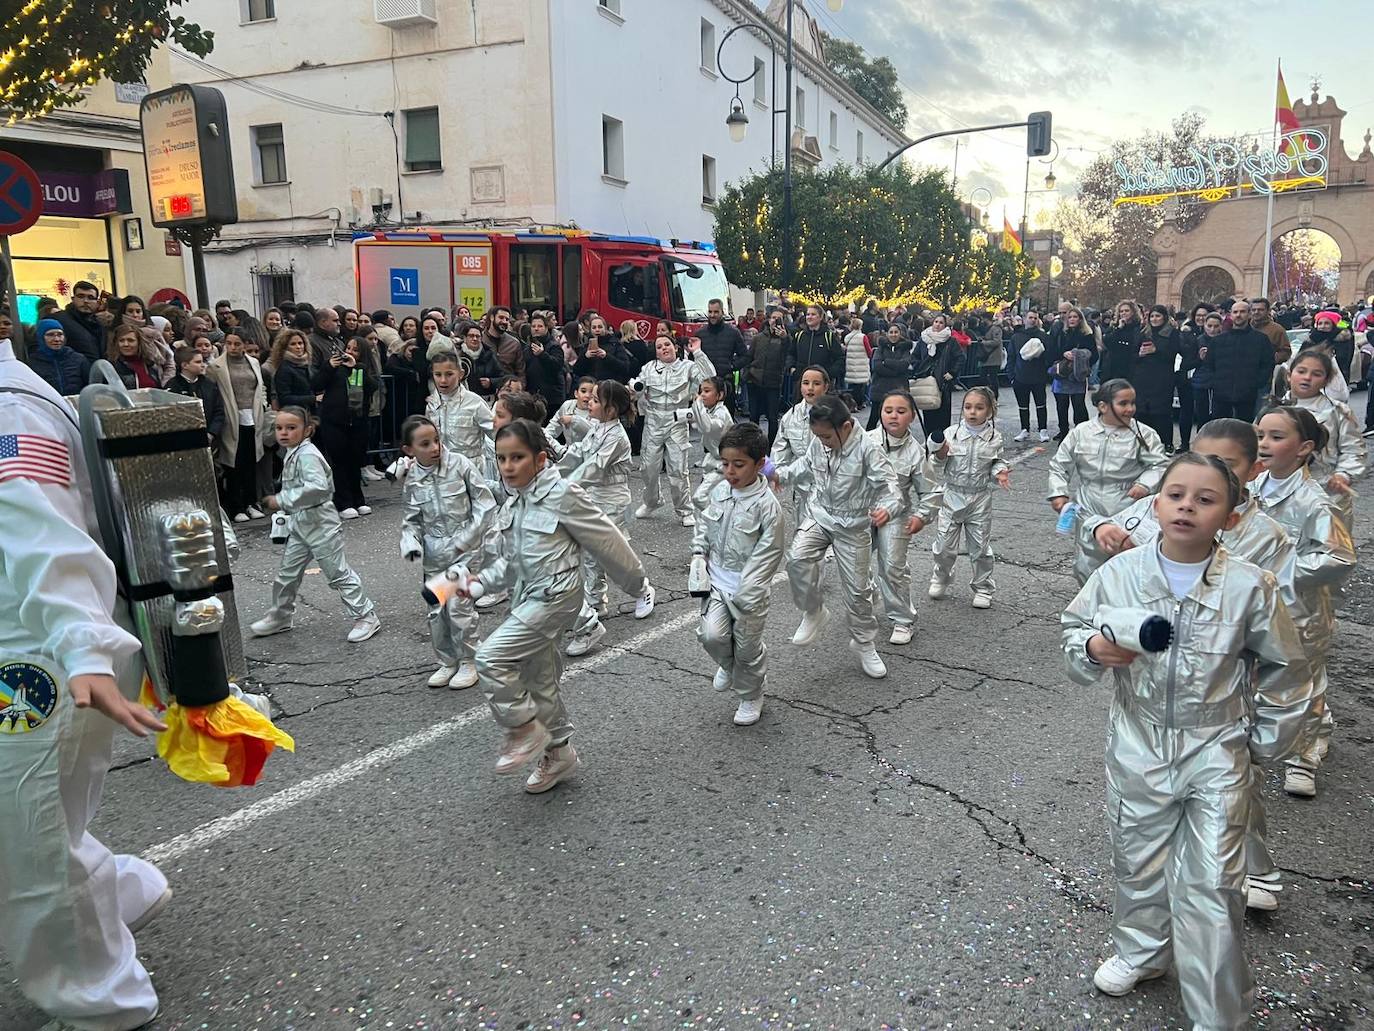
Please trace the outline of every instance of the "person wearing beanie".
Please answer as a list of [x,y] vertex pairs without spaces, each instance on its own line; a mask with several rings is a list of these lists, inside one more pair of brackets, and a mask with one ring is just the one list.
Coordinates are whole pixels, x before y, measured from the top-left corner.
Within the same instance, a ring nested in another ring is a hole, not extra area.
[[43,318],[36,326],[36,346],[30,354],[30,364],[34,371],[59,393],[64,396],[77,394],[89,381],[91,363],[86,357],[67,346],[64,325],[55,318]]

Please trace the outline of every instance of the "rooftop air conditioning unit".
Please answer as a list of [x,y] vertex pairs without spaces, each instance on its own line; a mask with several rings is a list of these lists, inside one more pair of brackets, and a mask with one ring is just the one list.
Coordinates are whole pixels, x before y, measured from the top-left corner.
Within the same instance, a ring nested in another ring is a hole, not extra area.
[[374,0],[375,20],[380,24],[394,29],[419,25],[437,25],[436,0]]

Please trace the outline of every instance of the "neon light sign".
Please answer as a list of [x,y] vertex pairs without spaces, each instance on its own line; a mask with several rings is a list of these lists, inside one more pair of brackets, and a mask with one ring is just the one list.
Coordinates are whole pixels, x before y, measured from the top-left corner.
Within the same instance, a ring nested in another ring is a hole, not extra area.
[[1113,165],[1119,182],[1114,205],[1133,204],[1154,206],[1172,198],[1195,197],[1208,203],[1246,195],[1246,190],[1257,196],[1326,187],[1329,166],[1327,129],[1307,127],[1284,134],[1279,150],[1263,147],[1250,152],[1231,142],[1216,142],[1190,148],[1188,162],[1167,166],[1148,158],[1133,167],[1120,160]]

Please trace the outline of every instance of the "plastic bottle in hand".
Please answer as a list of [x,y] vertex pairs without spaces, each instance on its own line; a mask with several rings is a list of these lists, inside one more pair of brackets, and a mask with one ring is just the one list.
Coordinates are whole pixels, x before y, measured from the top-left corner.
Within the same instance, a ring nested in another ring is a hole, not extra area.
[[455,565],[434,575],[424,583],[421,594],[426,603],[432,606],[446,605],[455,597],[461,595],[475,600],[483,596],[484,590],[480,582],[470,574],[466,568],[460,565]]
[[1063,535],[1073,535],[1077,520],[1079,507],[1077,503],[1071,501],[1063,506],[1059,514],[1056,526],[1056,533]]

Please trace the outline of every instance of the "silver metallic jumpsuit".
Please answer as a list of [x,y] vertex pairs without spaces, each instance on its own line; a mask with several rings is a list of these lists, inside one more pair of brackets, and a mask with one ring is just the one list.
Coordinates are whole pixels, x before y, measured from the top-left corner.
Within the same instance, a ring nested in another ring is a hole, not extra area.
[[481,469],[486,451],[491,448],[494,435],[492,411],[481,396],[459,384],[454,392],[446,395],[436,390],[427,397],[425,415],[436,425],[443,448],[457,451]]
[[762,476],[750,487],[738,492],[721,478],[709,493],[694,531],[693,553],[705,556],[712,586],[709,596],[702,600],[702,618],[697,635],[706,652],[729,677],[740,701],[758,699],[763,695],[766,670],[766,653],[763,636],[771,595],[771,582],[784,558],[785,527],[781,505]]
[[618,528],[578,485],[563,479],[555,468],[547,467],[524,489],[516,493],[496,514],[484,548],[484,567],[478,578],[486,592],[507,589],[512,593],[509,616],[478,646],[476,659],[479,681],[499,726],[514,729],[537,717],[550,730],[554,746],[566,742],[573,730],[558,688],[564,665],[558,638],[574,623],[584,602],[580,570],[584,555],[591,555],[625,591],[638,594],[645,579],[645,569]]
[[947,586],[958,554],[959,537],[962,529],[973,574],[970,586],[975,594],[992,595],[996,589],[993,573],[995,558],[991,542],[993,486],[997,475],[1009,468],[1003,456],[1004,444],[1002,436],[989,419],[975,434],[962,421],[946,431],[944,443],[948,446],[948,456],[939,458],[941,447],[929,442],[931,476],[942,484],[943,492],[932,549],[934,557],[931,585]]
[[1297,747],[1312,704],[1311,683],[1301,644],[1272,575],[1217,548],[1204,574],[1183,599],[1174,595],[1155,547],[1140,547],[1119,554],[1094,572],[1061,616],[1066,670],[1076,683],[1093,687],[1108,670],[1087,657],[1086,645],[1098,632],[1096,617],[1103,605],[1141,607],[1172,621],[1175,637],[1166,652],[1139,655],[1127,667],[1110,670],[1115,687],[1106,752],[1107,801],[1116,888],[1112,936],[1118,956],[1133,968],[1152,973],[1175,965],[1185,1009],[1197,1031],[1238,1031],[1249,1026],[1254,982],[1242,948],[1246,877],[1245,846],[1253,762],[1275,762]]
[[[800,400],[785,412],[780,421],[779,428],[771,452],[771,457],[778,468],[788,465],[805,456],[814,438],[809,426],[809,415],[812,405],[804,400]],[[797,482],[791,485],[794,525],[800,526],[809,516],[810,488],[806,483]]]
[[[404,507],[399,548],[403,558],[421,557],[426,578],[460,562],[474,575],[480,571],[482,541],[497,505],[486,481],[473,463],[455,450],[443,449],[439,463],[429,468],[416,461],[409,470],[403,487]],[[431,606],[427,615],[433,649],[442,666],[455,667],[474,658],[477,636],[477,614],[472,599],[457,593],[444,605]]]
[[[1340,474],[1352,485],[1365,476],[1368,471],[1367,447],[1358,421],[1347,404],[1333,400],[1323,392],[1309,399],[1286,398],[1284,403],[1307,409],[1329,433],[1327,448],[1314,456],[1310,467],[1312,474],[1323,487],[1333,474]],[[1329,491],[1339,515],[1348,534],[1353,534],[1353,514],[1354,492]]]
[[374,606],[364,593],[360,579],[346,561],[341,518],[332,501],[334,490],[332,476],[324,457],[311,441],[306,440],[288,451],[283,461],[281,487],[276,496],[279,507],[288,515],[288,539],[285,544],[281,567],[272,587],[272,604],[268,614],[291,619],[299,587],[312,558],[319,565],[330,587],[338,591],[346,609],[355,620],[373,613]]
[[822,560],[827,548],[833,547],[851,638],[860,645],[874,645],[878,627],[873,611],[871,512],[880,507],[892,514],[901,508],[896,474],[883,451],[853,422],[848,438],[837,451],[829,450],[813,433],[806,453],[775,472],[782,486],[800,484],[809,487],[808,515],[795,531],[786,563],[795,605],[804,615],[821,609],[824,599],[821,588]]
[[[563,402],[553,414],[545,428],[546,437],[551,441],[560,439],[569,444],[575,443],[591,431],[594,425],[587,409],[580,407],[576,397]],[[571,417],[571,422],[565,426],[562,422],[562,417]]]
[[649,510],[657,508],[661,502],[659,479],[661,467],[665,465],[673,507],[679,518],[691,514],[688,460],[690,444],[687,418],[692,399],[703,380],[715,375],[715,368],[703,350],[693,352],[691,361],[679,359],[671,363],[654,360],[645,365],[637,376],[641,387],[639,408],[645,419],[640,459],[641,478],[644,486],[642,505]]
[[699,510],[705,505],[711,491],[717,483],[721,481],[719,447],[721,436],[734,424],[734,420],[726,404],[722,401],[709,408],[698,397],[689,409],[688,420],[700,433],[704,454],[701,464],[704,470],[703,482],[693,494],[693,506]]
[[1356,561],[1354,546],[1332,498],[1304,467],[1286,481],[1272,482],[1267,471],[1254,480],[1253,491],[1263,511],[1283,527],[1296,547],[1297,561],[1293,585],[1307,615],[1299,633],[1312,669],[1314,706],[1301,750],[1288,760],[1289,764],[1313,771],[1319,769],[1328,750],[1334,722],[1327,701],[1326,657],[1334,634],[1334,611],[1331,592],[1353,572]]
[[1151,492],[1157,490],[1168,460],[1159,437],[1152,428],[1136,421],[1128,428],[1109,426],[1098,416],[1073,428],[1057,450],[1050,463],[1047,498],[1070,497],[1080,506],[1073,571],[1081,585],[1092,570],[1085,554],[1090,544],[1083,532],[1083,518],[1092,515],[1111,515],[1130,504],[1129,490],[1136,484]]
[[943,487],[928,476],[925,446],[910,432],[900,439],[892,439],[880,425],[866,434],[874,446],[881,448],[892,466],[896,476],[901,508],[884,527],[871,529],[874,553],[874,579],[887,621],[894,626],[915,626],[916,612],[912,602],[909,548],[912,537],[906,530],[907,520],[916,515],[928,525],[935,521],[939,512]]
[[[570,483],[577,483],[624,536],[625,514],[631,500],[629,481],[631,469],[631,445],[623,424],[617,420],[594,423],[592,430],[578,442],[568,447],[558,465]],[[573,630],[574,636],[585,636],[593,631],[606,611],[608,604],[606,574],[591,550],[583,553],[584,606]]]

